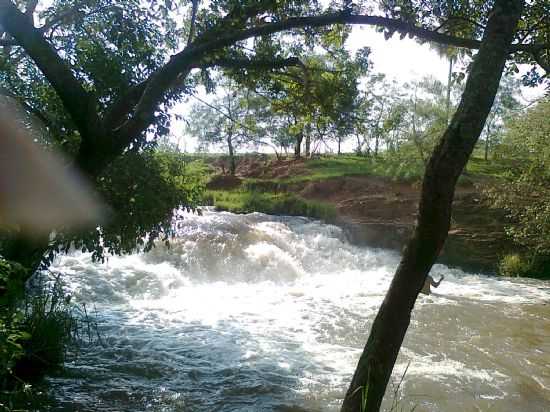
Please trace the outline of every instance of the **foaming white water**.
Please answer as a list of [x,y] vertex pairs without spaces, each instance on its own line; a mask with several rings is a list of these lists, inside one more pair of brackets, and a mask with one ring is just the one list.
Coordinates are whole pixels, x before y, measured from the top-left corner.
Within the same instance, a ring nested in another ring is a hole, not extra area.
[[[77,300],[96,304],[107,346],[87,351],[69,367],[72,377],[52,379],[57,398],[73,406],[79,404],[87,410],[118,410],[290,410],[290,406],[314,410],[336,410],[368,334],[368,330],[400,258],[393,252],[355,247],[347,243],[340,229],[301,218],[277,218],[260,214],[234,215],[227,213],[207,213],[202,217],[187,215],[179,225],[179,234],[169,248],[160,245],[148,254],[110,258],[105,265],[92,263],[89,255],[77,253],[59,258],[53,269],[62,273]],[[548,369],[550,318],[548,285],[538,281],[490,278],[435,265],[434,276],[444,274],[446,279],[434,295],[420,298],[395,373],[396,381],[409,364],[399,395],[404,410],[455,411],[482,409],[543,411],[550,401],[550,376]],[[390,408],[391,393],[385,405]]]

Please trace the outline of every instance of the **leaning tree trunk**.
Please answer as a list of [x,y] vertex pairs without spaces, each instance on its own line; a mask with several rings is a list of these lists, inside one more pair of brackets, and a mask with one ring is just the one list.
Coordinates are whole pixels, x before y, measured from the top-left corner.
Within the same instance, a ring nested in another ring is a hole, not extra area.
[[401,345],[410,322],[410,315],[422,286],[446,239],[450,225],[451,209],[456,182],[468,160],[480,135],[494,100],[509,50],[524,3],[519,0],[497,0],[488,21],[480,49],[474,61],[460,104],[449,125],[434,151],[427,165],[423,181],[417,224],[387,293],[372,326],[369,337],[342,405],[342,412],[378,412]]

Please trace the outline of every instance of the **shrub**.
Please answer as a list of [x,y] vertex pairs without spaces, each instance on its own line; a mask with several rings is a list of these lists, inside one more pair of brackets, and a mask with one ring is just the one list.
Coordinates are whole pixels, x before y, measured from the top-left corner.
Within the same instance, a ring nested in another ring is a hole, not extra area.
[[498,270],[499,268],[499,274],[503,276],[515,277],[516,276],[523,276],[527,275],[530,270],[530,265],[525,258],[518,254],[508,254],[503,256],[499,263]]
[[0,309],[0,389],[15,389],[22,383],[31,382],[39,378],[47,371],[60,366],[64,362],[67,349],[71,346],[75,347],[84,336],[91,340],[95,331],[85,309],[71,303],[70,295],[66,295],[58,279],[49,279],[42,276],[22,303],[18,304],[14,301]]

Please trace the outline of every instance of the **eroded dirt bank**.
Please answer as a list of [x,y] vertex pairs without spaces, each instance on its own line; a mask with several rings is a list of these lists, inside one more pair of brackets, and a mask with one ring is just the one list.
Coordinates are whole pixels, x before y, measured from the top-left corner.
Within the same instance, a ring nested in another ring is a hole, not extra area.
[[[315,181],[305,181],[287,184],[283,183],[289,178],[308,174],[303,161],[288,161],[269,163],[254,161],[240,162],[237,173],[241,178],[256,178],[255,184],[259,189],[288,191],[298,194],[306,199],[330,203],[336,208],[337,216],[336,223],[344,228],[351,242],[362,245],[400,250],[408,239],[414,225],[420,193],[420,182],[405,182],[372,175],[344,176]],[[504,254],[512,252],[516,247],[506,236],[504,227],[505,216],[503,211],[491,209],[484,199],[483,192],[488,183],[486,179],[479,176],[466,176],[457,187],[453,208],[452,224],[449,236],[439,261],[446,264],[459,267],[470,271],[495,272],[500,259]]]
[[[420,188],[418,183],[395,182],[390,179],[373,176],[338,177],[325,181],[308,183],[301,188],[295,187],[304,198],[328,202],[336,207],[338,219],[337,223],[344,227],[350,239],[353,243],[393,249],[402,249],[411,232],[415,221]],[[453,205],[453,214],[451,230],[439,262],[475,271],[494,272],[501,256],[512,250],[513,246],[506,236],[504,229],[504,212],[489,208],[483,199],[481,183],[458,187]]]

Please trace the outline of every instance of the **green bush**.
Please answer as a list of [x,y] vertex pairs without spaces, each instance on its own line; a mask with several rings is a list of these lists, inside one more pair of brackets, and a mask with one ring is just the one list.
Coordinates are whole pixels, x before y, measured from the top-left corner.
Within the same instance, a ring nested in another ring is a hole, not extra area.
[[[85,310],[71,303],[70,296],[66,295],[58,279],[52,280],[42,280],[23,301],[9,300],[8,305],[2,305],[0,309],[0,390],[14,390],[41,377],[47,371],[60,366],[64,362],[67,348],[74,346],[84,337],[92,339],[93,328]],[[6,274],[5,269],[14,266],[10,262],[0,259],[1,274]]]
[[518,276],[525,276],[530,270],[530,265],[525,258],[518,254],[510,254],[503,256],[499,263],[498,270],[499,268],[499,274],[503,276],[515,277]]
[[48,258],[52,259],[59,252],[68,252],[71,247],[93,253],[92,257],[97,260],[104,260],[105,253],[120,254],[128,254],[140,249],[148,250],[152,248],[156,239],[168,239],[172,229],[172,219],[174,210],[183,207],[195,207],[200,203],[205,187],[205,175],[206,166],[201,162],[186,162],[187,157],[183,154],[175,152],[146,150],[141,152],[128,152],[114,161],[97,180],[97,190],[110,210],[105,223],[99,230],[95,229],[86,232],[72,233],[58,233]]

